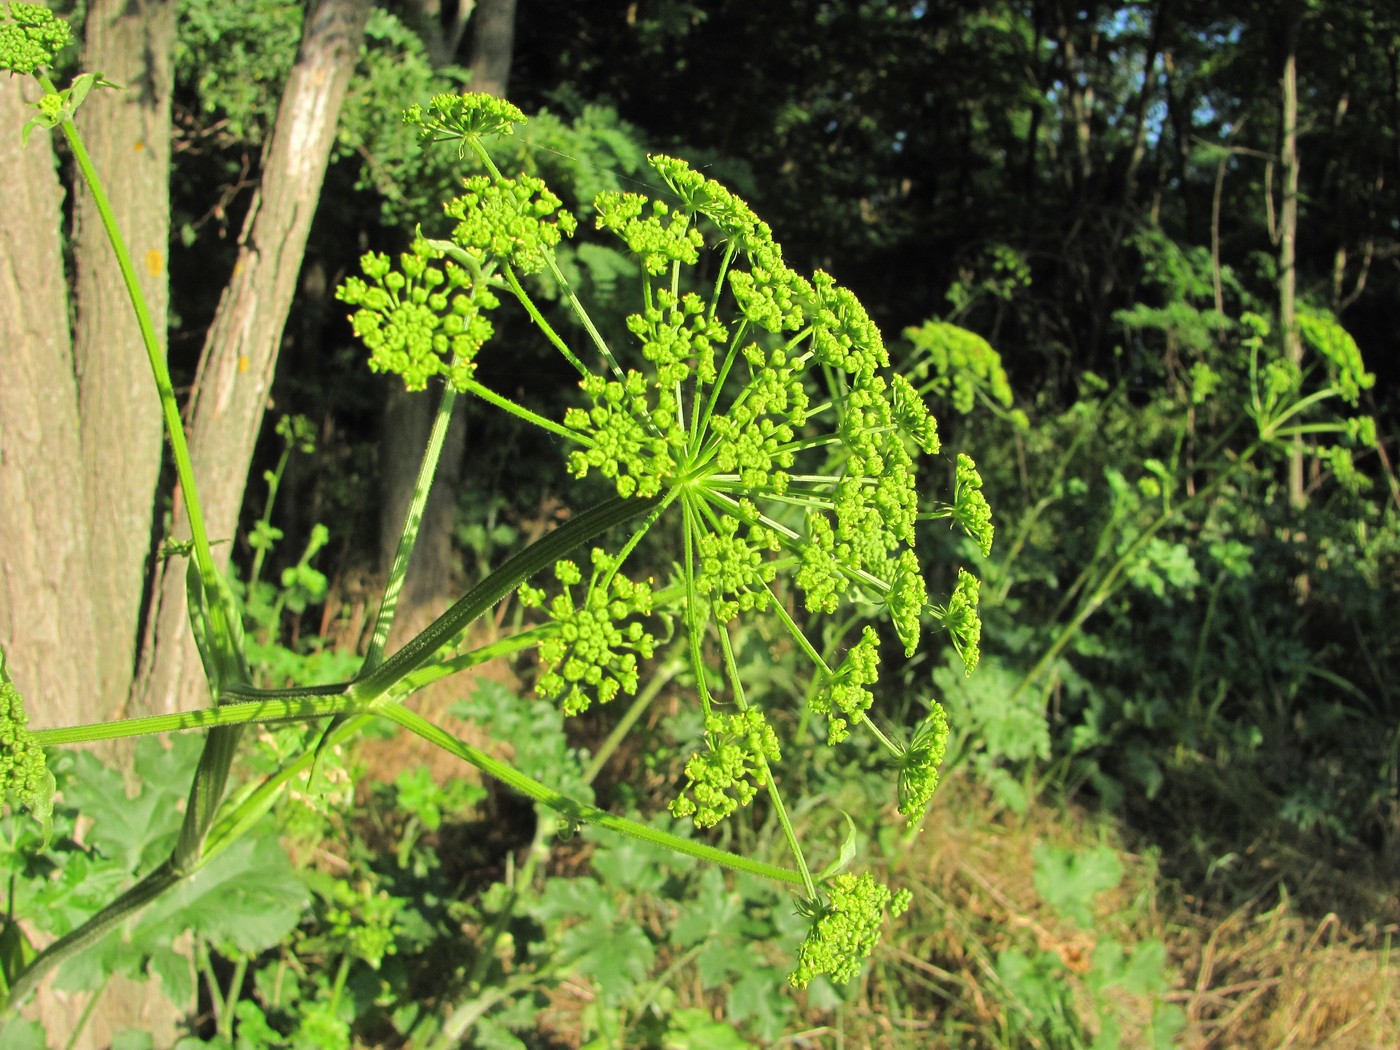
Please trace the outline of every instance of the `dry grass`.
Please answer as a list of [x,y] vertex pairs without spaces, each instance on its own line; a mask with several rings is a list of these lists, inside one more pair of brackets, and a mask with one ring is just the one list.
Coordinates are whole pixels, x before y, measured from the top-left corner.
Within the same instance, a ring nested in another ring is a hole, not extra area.
[[[1126,851],[1115,827],[1074,807],[1034,806],[1022,817],[999,810],[986,792],[956,776],[941,791],[924,829],[909,844],[895,878],[915,887],[916,904],[904,927],[884,949],[864,991],[866,1009],[852,1011],[843,1045],[897,1047],[1075,1045],[1006,1034],[1016,1007],[995,974],[999,952],[1050,953],[1059,960],[1063,987],[1083,1022],[1085,1046],[1098,1026],[1087,979],[1095,946],[1114,940],[1128,949],[1153,937],[1168,946],[1167,1001],[1181,1007],[1187,1020],[1177,1045],[1193,1048],[1383,1048],[1400,1046],[1400,958],[1390,950],[1400,931],[1400,906],[1393,887],[1331,870],[1314,855],[1309,872],[1281,874],[1277,857],[1266,861],[1257,850],[1232,873],[1238,887],[1254,879],[1256,899],[1228,910],[1203,902],[1161,876],[1152,858]],[[1118,888],[1100,895],[1094,928],[1082,929],[1043,902],[1034,885],[1034,848],[1040,842],[1086,850],[1105,843],[1116,849],[1126,872]],[[1326,877],[1338,880],[1350,915],[1369,897],[1374,922],[1348,925],[1334,912],[1310,915],[1287,890],[1291,875],[1306,876],[1308,901],[1324,900]],[[1118,995],[1109,1008],[1121,1026],[1123,1047],[1150,1046],[1151,997]],[[881,1034],[877,1025],[856,1022],[896,1003],[904,1007],[903,1021]]]

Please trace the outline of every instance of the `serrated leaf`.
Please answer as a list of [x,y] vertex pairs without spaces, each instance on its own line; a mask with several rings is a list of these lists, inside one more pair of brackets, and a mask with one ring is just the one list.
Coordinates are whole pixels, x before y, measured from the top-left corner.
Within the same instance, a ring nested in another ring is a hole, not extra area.
[[659,889],[665,881],[668,862],[675,855],[669,851],[638,839],[612,834],[594,853],[590,862],[594,870],[610,885],[626,889],[629,893],[650,892]]
[[180,808],[185,800],[201,746],[198,736],[174,736],[168,749],[156,737],[139,739],[134,749],[134,767],[141,780],[140,792],[133,798],[128,798],[121,774],[104,766],[91,752],[78,755],[73,775],[65,781],[64,800],[94,822],[88,836],[88,843],[129,873],[149,870],[165,858],[178,831],[181,818]]
[[216,944],[250,956],[277,944],[297,925],[309,893],[274,837],[248,835],[238,840],[206,866],[156,901],[142,916],[133,937],[134,945],[149,944],[153,949],[190,929]]
[[716,1021],[705,1011],[697,1008],[689,1008],[675,1011],[671,1016],[663,1045],[666,1050],[748,1050],[754,1046],[727,1023]]
[[1034,884],[1045,902],[1086,929],[1093,924],[1093,901],[1098,894],[1117,885],[1123,877],[1123,868],[1115,852],[1105,845],[1089,850],[1062,849],[1038,843],[1034,851]]
[[596,880],[586,877],[574,878],[551,878],[546,881],[545,889],[534,903],[527,909],[532,916],[546,925],[568,918],[582,916],[598,916],[610,921],[616,911],[610,896]]
[[158,978],[164,995],[173,1002],[192,1002],[196,991],[194,976],[190,959],[172,948],[166,947],[155,950],[146,963],[146,971],[153,977]]
[[593,978],[599,994],[606,999],[624,998],[632,994],[633,986],[646,979],[655,956],[655,947],[644,931],[633,923],[624,921],[610,926],[600,922],[584,923],[566,930],[560,939],[560,953],[566,957],[576,956],[573,969],[576,973]]
[[718,938],[708,940],[695,952],[694,963],[703,988],[708,989],[735,984],[734,978],[746,974],[756,960],[742,945],[736,944],[736,937]]
[[709,945],[737,926],[742,916],[742,904],[739,894],[726,888],[722,874],[717,867],[709,867],[702,870],[691,891],[681,914],[671,927],[671,942],[684,949],[705,940]]
[[48,1050],[47,1038],[43,1026],[37,1022],[18,1018],[14,1018],[0,1026],[0,1033],[6,1050]]
[[744,980],[734,985],[727,998],[727,1018],[733,1022],[743,1021],[762,1041],[772,1041],[786,1033],[788,1016],[794,1011],[794,1002],[785,992],[787,985],[784,972],[771,967],[755,967]]

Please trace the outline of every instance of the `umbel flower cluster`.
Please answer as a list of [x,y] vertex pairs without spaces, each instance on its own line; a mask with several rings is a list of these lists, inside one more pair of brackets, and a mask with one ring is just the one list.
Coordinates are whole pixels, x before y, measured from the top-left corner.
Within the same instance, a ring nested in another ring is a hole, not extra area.
[[9,799],[31,810],[47,830],[55,787],[53,775],[48,769],[45,755],[28,728],[28,718],[21,695],[9,676],[4,652],[0,649],[0,805]]
[[[977,659],[977,580],[964,570],[945,606],[931,603],[913,544],[920,517],[949,517],[987,551],[992,541],[991,518],[972,459],[958,456],[953,503],[920,507],[918,460],[941,451],[936,423],[912,384],[895,370],[878,329],[854,294],[823,272],[802,276],[787,265],[770,229],[741,198],[676,158],[651,157],[658,193],[604,192],[592,202],[597,229],[614,235],[637,269],[639,303],[620,340],[606,341],[569,290],[554,250],[579,224],[538,178],[502,176],[481,142],[481,135],[507,133],[524,119],[517,109],[485,95],[443,96],[405,114],[427,140],[455,142],[485,167],[444,210],[456,224],[446,240],[417,239],[395,268],[382,254],[364,257],[364,279],[352,278],[339,290],[376,369],[395,372],[414,390],[434,375],[548,430],[566,445],[567,467],[576,478],[600,478],[622,500],[638,502],[632,533],[610,554],[594,551],[590,573],[567,561],[556,564],[557,597],[527,585],[519,597],[549,619],[537,690],[573,714],[637,690],[642,666],[658,645],[650,625],[662,612],[685,631],[704,729],[671,812],[704,828],[716,824],[763,793],[782,811],[774,770],[783,752],[761,696],[747,696],[737,669],[733,628],[743,617],[772,616],[813,668],[812,708],[833,747],[860,731],[871,734],[898,770],[898,811],[919,821],[936,784],[948,726],[939,705],[906,745],[873,721],[883,635],[868,624],[853,643],[819,650],[803,626],[852,608],[883,619],[907,655],[915,653],[926,620],[949,629],[970,672]],[[543,419],[476,381],[471,365],[492,330],[484,314],[513,297],[579,375],[579,400],[558,419]],[[808,890],[802,908],[814,921],[792,983],[803,986],[819,972],[844,981],[870,952],[893,896],[868,876],[836,876],[818,888],[788,827],[788,835]],[[644,534],[676,526],[675,579],[655,589],[621,572]],[[578,313],[588,346],[574,346],[549,325],[522,284],[522,277],[546,272]]]
[[0,70],[27,76],[39,68],[49,66],[55,57],[71,40],[71,31],[67,22],[58,18],[42,3],[11,2],[7,4],[0,3]]

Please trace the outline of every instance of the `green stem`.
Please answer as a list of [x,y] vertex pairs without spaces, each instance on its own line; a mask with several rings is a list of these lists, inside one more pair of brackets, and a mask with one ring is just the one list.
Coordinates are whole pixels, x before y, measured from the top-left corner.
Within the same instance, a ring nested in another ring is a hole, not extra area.
[[36,989],[39,982],[63,960],[90,947],[127,918],[180,882],[187,872],[177,872],[171,861],[167,860],[80,926],[44,949],[16,979],[11,987],[5,1008],[10,1011],[24,1003]]
[[671,654],[653,674],[646,687],[636,695],[629,707],[594,753],[582,776],[583,783],[591,784],[626,737],[632,727],[666,685],[670,683],[685,665],[685,661],[676,657],[675,653],[681,646],[675,645]]
[[572,822],[593,824],[679,853],[746,873],[794,885],[804,885],[801,874],[792,870],[768,864],[676,836],[633,820],[617,816],[570,798],[458,739],[413,711],[400,705],[385,705],[378,713],[472,765],[534,801],[550,808]]
[[[441,647],[454,639],[467,625],[533,575],[608,529],[652,508],[657,500],[615,499],[588,510],[515,555],[386,662],[348,684],[296,690],[264,691],[245,686],[230,687],[224,694],[234,706],[243,700],[255,706],[271,701],[301,699],[318,711],[317,703],[327,703],[324,713],[357,711],[327,734],[322,746],[333,746],[362,729],[370,716],[361,712],[372,703],[384,715],[398,708],[383,700],[403,679],[421,669]],[[230,809],[220,810],[203,823],[208,826],[202,850],[176,850],[167,861],[79,927],[44,950],[16,980],[8,1002],[18,1004],[33,991],[39,979],[68,957],[87,948],[107,931],[213,859],[237,839],[269,809],[284,785],[313,762],[317,753],[310,748],[277,773],[263,781]],[[235,728],[215,721],[209,740]],[[197,717],[220,720],[223,705]],[[208,805],[208,798],[200,794],[195,805]],[[758,871],[776,879],[786,877]]]
[[[756,751],[755,756],[764,779],[764,784],[771,804],[782,828],[789,850],[797,866],[805,896],[809,899],[817,899],[817,889],[797,836],[766,757]],[[746,711],[748,706],[728,629],[721,626],[718,631],[727,674],[734,692],[734,702],[739,711]]]
[[577,516],[510,558],[384,663],[353,681],[346,689],[346,695],[358,703],[369,704],[379,700],[404,677],[423,666],[443,647],[453,642],[468,625],[524,582],[578,547],[609,529],[651,509],[659,500],[614,498]]
[[[284,447],[276,467],[268,473],[268,490],[263,511],[259,523],[264,531],[269,528],[276,497],[291,454],[292,447],[289,441]],[[253,593],[261,577],[261,572],[267,553],[267,547],[260,545],[255,552],[252,565],[248,577],[247,594]],[[278,622],[274,616],[272,622]]]
[[546,251],[545,256],[546,262],[551,274],[563,291],[571,309],[582,325],[602,357],[616,378],[621,381],[624,377],[624,373],[608,345],[595,325],[587,311],[572,289],[558,265],[553,251]]
[[573,367],[583,376],[589,375],[590,371],[579,359],[543,316],[521,284],[512,267],[505,265],[502,271],[512,292],[537,326],[550,342]]
[[380,664],[396,612],[397,603],[410,562],[449,426],[458,392],[449,382],[444,387],[435,415],[429,438],[422,457],[383,597],[378,610],[374,627],[362,670],[372,669]]
[[307,689],[281,691],[291,695],[283,697],[262,694],[262,699],[226,703],[209,708],[107,722],[35,730],[32,735],[39,746],[55,746],[206,728],[286,721],[302,721],[344,713],[351,709],[343,693],[344,685],[314,687],[323,691],[315,693]]
[[471,394],[521,419],[568,441],[586,446],[592,446],[593,442],[586,436],[570,429],[555,421],[539,415],[474,380],[468,380],[463,387],[463,392]]
[[[188,447],[167,365],[128,249],[120,231],[100,177],[71,118],[65,117],[59,124],[91,195],[111,246],[136,319],[158,394],[190,531],[194,557],[203,593],[208,639],[219,674],[219,685],[247,680],[242,655],[237,649],[233,608],[225,600],[209,544]],[[197,769],[181,831],[171,859],[173,869],[183,870],[196,860],[225,785],[241,732],[240,728],[216,728],[209,734]],[[45,73],[36,73],[36,78],[47,93],[58,93]]]

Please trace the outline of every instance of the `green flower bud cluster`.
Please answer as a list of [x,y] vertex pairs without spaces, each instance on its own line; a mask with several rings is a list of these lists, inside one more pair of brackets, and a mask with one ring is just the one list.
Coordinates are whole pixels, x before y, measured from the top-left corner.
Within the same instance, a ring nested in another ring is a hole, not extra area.
[[1001,406],[1009,408],[1013,401],[1013,395],[999,355],[985,338],[959,326],[931,320],[919,327],[906,329],[904,334],[921,356],[917,371],[920,376],[932,375],[925,388],[935,396],[949,399],[954,410],[965,416],[973,410],[978,392],[982,391]]
[[1338,483],[1348,490],[1354,492],[1364,491],[1370,487],[1371,480],[1356,469],[1352,451],[1347,447],[1340,445],[1329,445],[1319,449],[1318,454],[1329,466]]
[[55,788],[54,779],[48,769],[43,749],[35,743],[33,735],[28,729],[28,718],[21,695],[6,670],[4,653],[0,650],[0,803],[9,797],[27,808],[46,823]]
[[958,575],[958,581],[946,607],[935,610],[952,639],[955,650],[963,661],[966,674],[971,675],[980,660],[980,640],[982,628],[979,611],[980,580],[960,567]]
[[827,974],[835,984],[844,984],[856,975],[864,959],[869,957],[877,943],[886,910],[895,916],[903,914],[913,897],[906,889],[894,894],[885,886],[876,882],[868,872],[858,875],[844,873],[834,877],[829,884],[829,902],[824,905],[808,902],[807,911],[813,922],[800,949],[797,966],[789,975],[789,981],[795,988],[805,988],[818,974]]
[[861,641],[851,648],[839,668],[828,678],[811,703],[811,710],[828,718],[828,745],[835,745],[848,738],[851,725],[860,723],[865,717],[865,712],[872,706],[874,697],[868,687],[878,681],[879,651],[878,635],[872,626],[865,625]]
[[40,68],[50,66],[56,56],[71,40],[71,31],[67,22],[58,18],[42,3],[11,2],[0,6],[0,12],[5,20],[0,22],[0,70],[22,75],[30,75]]
[[455,388],[462,389],[474,374],[476,353],[494,331],[485,312],[498,307],[498,300],[484,282],[453,262],[435,263],[443,254],[419,236],[409,250],[399,256],[399,268],[393,269],[388,255],[368,252],[361,260],[361,269],[368,281],[350,276],[337,291],[337,298],[358,309],[350,318],[353,330],[370,351],[370,369],[400,375],[408,391],[422,390],[433,375],[444,375]]
[[[772,596],[767,586],[776,578],[777,566],[767,555],[780,547],[777,533],[761,524],[750,525],[741,535],[741,522],[735,517],[717,518],[712,530],[701,532],[695,541],[699,560],[695,578],[695,593],[710,600],[712,613],[718,622],[727,623],[740,614],[766,608]],[[754,514],[753,504],[744,504],[739,513]]]
[[758,708],[749,708],[744,711],[724,714],[711,713],[705,721],[708,750],[693,754],[685,768],[687,782],[679,797],[669,804],[670,813],[678,819],[691,818],[697,827],[712,827],[751,801],[759,788],[768,784],[768,764],[779,762],[781,755],[776,735]]
[[511,180],[482,175],[464,178],[465,193],[443,205],[445,214],[459,221],[452,234],[453,241],[477,259],[509,265],[521,274],[537,273],[546,267],[548,252],[560,242],[562,236],[573,236],[578,222],[571,213],[561,208],[561,200],[538,178],[522,174]]
[[592,552],[592,573],[580,602],[575,601],[572,590],[582,582],[582,571],[570,560],[556,562],[553,573],[565,589],[546,604],[544,591],[525,585],[518,590],[523,607],[545,609],[556,629],[539,647],[541,671],[535,690],[544,699],[557,700],[566,716],[587,711],[593,700],[606,704],[622,692],[633,695],[638,688],[640,661],[654,656],[655,639],[636,618],[652,613],[654,597],[650,584],[633,582],[616,571],[616,561],[598,548]]
[[1357,404],[1361,391],[1374,388],[1376,378],[1374,374],[1366,371],[1360,348],[1354,339],[1330,312],[1317,310],[1304,306],[1299,312],[1297,322],[1301,336],[1327,362],[1332,379],[1343,399],[1351,405]]
[[737,474],[740,489],[746,491],[769,491],[776,496],[786,495],[796,454],[791,446],[797,430],[805,424],[808,411],[808,397],[798,369],[781,348],[775,348],[766,354],[755,345],[750,345],[742,352],[751,372],[749,383],[726,415],[712,418],[711,431],[718,442],[715,448],[713,466],[721,474]]
[[716,226],[723,241],[730,242],[751,256],[775,247],[770,228],[757,217],[748,204],[721,184],[704,176],[682,160],[662,155],[648,157],[649,164],[668,187],[681,201],[682,209],[689,215],[703,215]]
[[938,786],[940,778],[939,769],[945,756],[949,733],[949,726],[945,710],[934,700],[930,713],[916,729],[909,745],[900,756],[897,786],[898,811],[910,822],[922,816]]
[[515,126],[524,124],[527,118],[519,108],[503,99],[484,93],[467,93],[462,95],[440,94],[430,99],[428,108],[415,104],[405,111],[403,119],[405,124],[418,127],[420,136],[430,141],[460,141],[459,156],[475,138],[486,135],[513,135]]
[[659,494],[664,480],[674,471],[674,432],[661,434],[647,422],[647,381],[641,373],[629,369],[623,381],[610,381],[595,373],[585,377],[579,386],[592,403],[589,409],[571,408],[565,413],[564,424],[575,432],[590,434],[587,447],[570,453],[568,464],[574,475],[581,478],[594,469],[614,482],[619,496],[649,498]]
[[869,380],[880,369],[889,366],[889,358],[880,331],[868,315],[857,297],[849,290],[836,284],[834,278],[822,271],[817,271],[812,280],[813,297],[807,312],[813,324],[812,344],[816,359],[823,364],[851,375],[859,382]]
[[989,555],[993,542],[994,529],[991,518],[991,509],[981,490],[983,483],[972,458],[963,453],[959,453],[956,461],[953,505],[952,512],[953,519],[977,542],[984,556]]
[[[638,257],[645,272],[652,276],[661,276],[673,261],[689,265],[697,262],[699,249],[704,246],[703,236],[691,223],[686,213],[672,211],[663,201],[652,201],[640,194],[609,191],[601,194],[594,201],[597,228],[610,230],[623,240],[632,254]],[[650,204],[650,215],[642,217]]]
[[[613,346],[568,295],[601,364],[588,363],[546,322],[516,277],[544,269],[563,280],[552,254],[575,221],[538,179],[502,179],[476,137],[511,127],[519,115],[499,111],[485,97],[440,98],[406,117],[431,137],[461,139],[478,153],[490,174],[465,180],[466,192],[445,207],[457,224],[450,243],[430,242],[493,286],[507,285],[538,327],[580,374],[581,398],[556,423],[477,388],[476,393],[571,442],[567,463],[575,477],[602,476],[623,500],[651,500],[624,553],[669,515],[679,519],[678,582],[668,593],[682,600],[697,694],[705,715],[705,743],[685,763],[685,784],[669,808],[672,816],[710,828],[769,788],[776,811],[784,812],[769,766],[781,758],[777,737],[761,708],[745,698],[729,624],[740,615],[771,610],[821,676],[811,710],[826,717],[828,744],[840,743],[860,726],[874,735],[898,766],[901,813],[921,813],[935,787],[948,725],[931,714],[906,748],[886,736],[870,717],[879,665],[879,631],[868,625],[832,671],[775,585],[788,572],[808,613],[831,615],[853,597],[886,610],[901,643],[914,654],[925,614],[939,615],[971,668],[980,639],[976,579],[964,571],[946,609],[932,608],[914,546],[919,518],[951,517],[988,550],[993,536],[989,510],[972,460],[960,455],[952,502],[920,515],[917,458],[940,451],[938,428],[914,382],[889,370],[890,358],[880,333],[856,296],[822,271],[805,278],[788,267],[769,227],[727,189],[676,159],[654,155],[648,161],[671,194],[663,199],[610,191],[594,199],[598,228],[615,235],[638,266],[641,304]],[[638,688],[639,661],[652,655],[656,642],[637,619],[652,612],[656,595],[620,574],[622,560],[595,552],[591,577],[567,560],[554,567],[563,591],[548,600],[541,589],[521,587],[521,604],[547,612],[537,690],[573,714]],[[821,972],[845,982],[872,951],[886,909],[902,910],[909,901],[866,876],[840,875],[828,883],[829,900],[805,903],[813,923],[791,981],[801,987]],[[704,654],[713,631],[725,656],[718,668]],[[724,678],[740,710],[716,709]],[[810,897],[819,896],[804,859],[799,867]]]
[[[711,510],[689,516],[704,563],[705,594],[723,620],[764,603],[757,595],[774,577],[755,570],[754,557],[793,564],[809,610],[831,612],[852,589],[892,606],[907,646],[916,645],[921,598],[916,587],[893,588],[894,574],[910,562],[899,557],[913,541],[918,502],[914,455],[938,449],[937,427],[911,383],[879,374],[890,362],[879,332],[856,297],[820,271],[808,281],[787,267],[769,229],[734,194],[673,158],[655,156],[649,161],[680,202],[651,205],[634,193],[600,197],[600,226],[619,234],[646,273],[646,308],[627,322],[653,369],[643,378],[630,370],[614,379],[585,378],[581,385],[589,405],[570,411],[564,424],[579,435],[581,448],[571,453],[570,468],[580,478],[595,470],[612,481],[623,498],[684,491]],[[676,291],[681,268],[695,261],[700,227],[717,229],[735,316],[723,319],[719,295],[707,308],[697,296]],[[774,507],[794,504],[806,508],[806,535],[773,525]],[[730,516],[765,529],[716,533],[715,519]],[[831,401],[813,408],[809,394],[814,381],[833,390]],[[832,425],[825,436],[812,428],[823,418]]]

